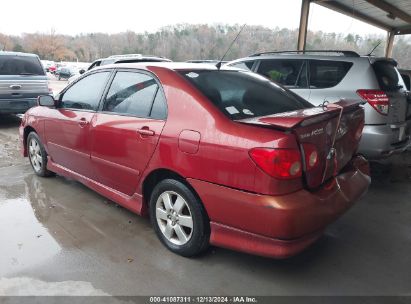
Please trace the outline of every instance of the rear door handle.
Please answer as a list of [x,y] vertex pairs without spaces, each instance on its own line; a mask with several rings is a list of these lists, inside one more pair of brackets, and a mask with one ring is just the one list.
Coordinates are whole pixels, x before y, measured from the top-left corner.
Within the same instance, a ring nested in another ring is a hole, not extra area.
[[81,126],[79,127],[83,127],[89,124],[89,122],[85,119],[87,118],[81,118],[78,122],[78,124]]
[[142,128],[137,130],[138,133],[144,136],[154,136],[155,134],[155,133],[152,129],[151,131],[148,127],[144,127]]

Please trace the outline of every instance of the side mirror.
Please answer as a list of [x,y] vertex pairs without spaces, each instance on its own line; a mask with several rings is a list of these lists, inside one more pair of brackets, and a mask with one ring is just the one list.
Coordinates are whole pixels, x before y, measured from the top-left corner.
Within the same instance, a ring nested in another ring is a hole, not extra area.
[[40,95],[42,96],[38,96],[37,101],[38,105],[41,106],[51,107],[55,107],[55,102],[54,98],[50,95]]
[[82,69],[79,71],[80,75],[85,73],[85,71],[86,70]]

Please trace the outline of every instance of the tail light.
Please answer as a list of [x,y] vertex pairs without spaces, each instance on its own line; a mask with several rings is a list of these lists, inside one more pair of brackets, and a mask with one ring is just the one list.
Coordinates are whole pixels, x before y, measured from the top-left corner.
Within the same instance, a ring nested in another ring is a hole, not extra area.
[[266,173],[271,176],[276,178],[283,179],[292,179],[297,178],[302,176],[302,172],[301,155],[298,149],[281,149],[259,148],[255,148],[250,150],[249,154],[251,158],[256,164],[260,168]]
[[305,159],[306,170],[309,171],[313,169],[317,166],[319,162],[319,158],[317,149],[315,145],[311,144],[303,144]]
[[385,92],[384,91],[376,90],[359,90],[358,89],[357,94],[372,106],[375,110],[381,114],[386,115],[388,114],[389,104],[389,99]]

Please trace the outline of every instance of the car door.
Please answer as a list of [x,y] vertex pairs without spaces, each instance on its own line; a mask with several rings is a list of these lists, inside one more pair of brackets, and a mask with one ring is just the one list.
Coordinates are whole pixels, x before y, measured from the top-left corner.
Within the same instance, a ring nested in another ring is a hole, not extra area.
[[91,157],[94,169],[98,177],[98,181],[106,186],[131,196],[135,191],[142,173],[146,167],[155,149],[164,125],[166,116],[166,103],[162,89],[158,81],[150,73],[123,70],[116,73],[104,100],[101,112],[97,113],[91,129],[92,137],[92,144]]
[[52,161],[68,169],[90,178],[94,178],[90,158],[90,150],[91,144],[89,131],[91,122],[98,108],[101,97],[110,75],[110,71],[100,71],[102,72],[93,73],[85,77],[71,86],[59,96],[57,107],[51,114],[49,119],[45,120],[45,133],[49,154],[52,159]]
[[258,64],[256,68],[256,72],[278,83],[291,90],[304,99],[309,100],[311,91],[308,86],[308,79],[307,62],[302,59],[261,59]]

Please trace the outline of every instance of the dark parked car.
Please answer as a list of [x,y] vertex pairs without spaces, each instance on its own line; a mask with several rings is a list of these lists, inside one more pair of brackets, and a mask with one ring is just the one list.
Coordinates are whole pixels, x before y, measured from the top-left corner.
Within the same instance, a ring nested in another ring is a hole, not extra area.
[[60,67],[56,72],[56,76],[58,79],[59,80],[64,79],[68,79],[73,76],[75,75],[79,75],[79,71],[77,68],[73,67]]
[[367,191],[370,181],[367,161],[356,153],[364,124],[364,112],[357,102],[342,101],[334,105],[315,107],[293,93],[254,73],[232,69],[218,69],[214,66],[183,63],[140,63],[111,65],[95,69],[64,89],[54,100],[52,96],[39,96],[39,106],[28,111],[22,119],[20,134],[24,155],[28,156],[35,173],[41,176],[50,176],[56,173],[73,178],[132,211],[142,215],[149,214],[155,231],[163,244],[173,252],[190,257],[201,252],[210,244],[261,255],[282,258],[298,253],[316,240],[328,224],[334,221]]
[[36,100],[39,95],[49,94],[51,91],[48,86],[48,80],[42,65],[38,56],[33,54],[14,52],[6,52],[0,51],[0,113],[23,113],[28,109],[36,104]]

